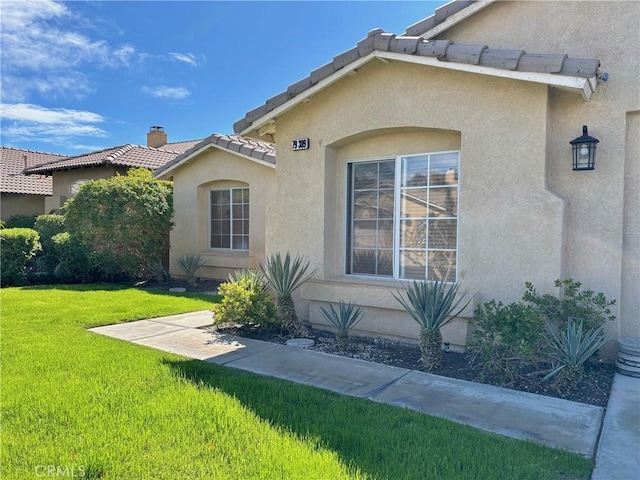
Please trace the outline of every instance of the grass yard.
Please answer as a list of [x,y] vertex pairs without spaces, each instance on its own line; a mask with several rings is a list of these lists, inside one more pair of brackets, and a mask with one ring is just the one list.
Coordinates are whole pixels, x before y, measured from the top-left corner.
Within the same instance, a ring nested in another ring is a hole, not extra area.
[[212,298],[155,292],[109,286],[2,288],[1,353],[1,409],[2,439],[0,477],[6,480],[50,477],[124,479],[324,479],[359,478],[386,479],[589,479],[593,463],[579,456],[486,433],[407,410],[192,360],[88,332],[87,328],[112,323],[206,309]]

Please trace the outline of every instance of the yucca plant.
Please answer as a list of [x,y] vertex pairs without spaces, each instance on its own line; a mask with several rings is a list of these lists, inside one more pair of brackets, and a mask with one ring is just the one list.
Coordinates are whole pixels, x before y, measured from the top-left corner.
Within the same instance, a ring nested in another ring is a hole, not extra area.
[[585,330],[582,321],[569,320],[565,330],[559,333],[549,325],[547,329],[549,333],[543,337],[550,347],[549,355],[553,360],[554,369],[544,377],[545,381],[556,377],[556,386],[560,392],[569,392],[575,388],[584,374],[584,363],[601,347],[607,342],[603,326],[592,329]]
[[303,337],[307,335],[307,330],[297,317],[292,297],[292,293],[311,278],[316,270],[307,273],[310,264],[301,257],[297,256],[292,260],[288,252],[283,259],[279,252],[268,257],[264,266],[260,264],[260,270],[277,299],[277,316],[284,328],[288,331],[290,335]]
[[421,281],[414,281],[412,285],[405,289],[406,298],[401,292],[396,293],[390,292],[409,314],[420,325],[420,337],[421,359],[427,369],[432,370],[441,366],[443,361],[441,327],[447,324],[468,306],[469,300],[460,307],[465,297],[467,292],[462,293],[456,301],[459,292],[460,284],[454,284],[449,285],[437,280],[433,282]]
[[197,287],[195,275],[198,269],[206,263],[204,258],[199,255],[195,254],[187,254],[178,258],[176,261],[177,266],[179,267],[186,276],[187,284],[190,287]]
[[166,274],[165,268],[160,260],[155,260],[157,261],[152,262],[149,268],[149,272],[156,282],[160,284],[164,282]]
[[261,292],[266,293],[269,288],[266,279],[262,273],[262,272],[252,269],[244,269],[240,270],[236,270],[228,275],[228,282],[246,282],[253,288]]
[[328,309],[321,307],[321,311],[326,320],[337,330],[336,337],[339,350],[346,350],[349,342],[349,331],[359,323],[364,313],[360,307],[356,307],[356,302],[351,302],[345,303],[341,298],[339,301],[339,310],[336,310],[331,303]]

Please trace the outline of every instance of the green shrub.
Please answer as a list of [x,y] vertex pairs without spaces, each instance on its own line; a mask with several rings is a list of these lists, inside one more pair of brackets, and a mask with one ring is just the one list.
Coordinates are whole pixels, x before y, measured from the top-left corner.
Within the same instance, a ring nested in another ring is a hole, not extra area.
[[55,268],[59,261],[55,254],[54,243],[52,239],[55,235],[64,232],[64,215],[41,215],[36,218],[34,229],[39,233],[42,250],[34,261],[36,271],[40,273],[49,274],[53,274]]
[[536,309],[531,306],[518,302],[507,305],[493,300],[477,306],[474,312],[474,321],[475,327],[469,349],[472,359],[480,363],[483,373],[497,375],[503,381],[507,383],[516,379],[521,373],[523,368],[536,362],[542,354],[541,348],[544,331],[544,319]]
[[17,285],[25,284],[26,267],[29,260],[34,257],[36,253],[40,248],[38,232],[32,229],[26,228],[6,228],[0,230],[0,281],[2,286]]
[[65,227],[69,233],[78,237],[81,244],[85,245],[93,262],[105,278],[132,277],[144,277],[150,274],[149,269],[155,260],[165,257],[169,244],[169,232],[172,225],[173,199],[171,182],[155,180],[147,169],[131,169],[126,176],[119,175],[105,179],[90,181],[82,185],[77,194],[69,201],[65,202],[66,216]]
[[580,290],[582,283],[569,279],[555,281],[555,286],[561,289],[562,293],[560,297],[549,294],[540,295],[529,281],[525,285],[527,289],[522,299],[538,310],[546,320],[560,330],[566,330],[569,320],[581,320],[587,330],[595,329],[603,325],[608,321],[616,320],[609,307],[615,305],[615,300],[608,300],[603,293],[596,293],[591,290]]
[[36,215],[14,215],[9,218],[5,223],[5,228],[25,228],[34,229],[34,225],[36,220]]
[[89,254],[78,238],[78,237],[67,232],[63,232],[53,236],[52,240],[54,247],[54,254],[58,261],[54,271],[55,276],[59,281],[67,283],[87,283],[93,281],[98,280],[100,276],[98,269],[93,266]]
[[261,275],[250,272],[230,277],[228,281],[219,286],[218,292],[222,297],[222,302],[213,305],[212,309],[214,316],[214,324],[218,325],[226,323],[255,324],[269,328],[275,325],[276,306],[266,290],[266,283]]

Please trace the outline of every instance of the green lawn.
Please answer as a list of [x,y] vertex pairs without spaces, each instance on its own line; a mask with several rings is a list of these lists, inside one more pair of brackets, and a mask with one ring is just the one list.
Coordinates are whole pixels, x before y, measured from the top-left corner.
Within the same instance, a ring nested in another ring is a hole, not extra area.
[[407,410],[204,363],[88,332],[89,327],[209,308],[211,298],[104,286],[78,287],[17,288],[1,289],[1,382],[2,462],[1,479],[43,478],[51,472],[58,478],[159,479],[215,478],[242,479],[338,479],[342,478],[409,479],[589,479],[593,463],[579,456],[489,434]]

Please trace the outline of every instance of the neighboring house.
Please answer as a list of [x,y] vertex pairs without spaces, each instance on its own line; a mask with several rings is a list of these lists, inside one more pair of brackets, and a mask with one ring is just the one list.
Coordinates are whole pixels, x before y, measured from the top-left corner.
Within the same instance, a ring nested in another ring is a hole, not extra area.
[[15,215],[39,215],[47,213],[56,207],[52,202],[52,182],[50,178],[42,175],[27,176],[22,173],[24,169],[37,164],[58,160],[65,157],[60,155],[1,146],[0,151],[0,218],[5,221]]
[[47,175],[52,177],[54,208],[58,208],[69,198],[75,195],[82,184],[89,180],[108,178],[117,174],[124,174],[131,168],[145,168],[153,170],[162,166],[201,141],[197,140],[171,143],[166,142],[167,136],[162,127],[153,126],[147,136],[147,146],[134,145],[130,144],[113,147],[80,155],[62,158],[24,169],[25,175]]
[[198,275],[207,278],[226,279],[229,273],[239,269],[256,268],[264,260],[265,248],[265,213],[275,198],[275,150],[270,143],[249,139],[236,135],[225,135],[213,134],[153,173],[156,178],[174,181],[174,227],[171,232],[170,243],[170,275],[179,275],[183,274],[176,266],[176,259],[186,254],[200,254],[207,263],[198,271]]
[[[318,269],[314,279],[304,286],[296,303],[301,317],[323,325],[320,306],[343,299],[355,299],[367,314],[358,327],[360,332],[417,340],[418,328],[390,293],[408,279],[459,281],[475,299],[459,319],[445,329],[443,338],[459,348],[467,342],[467,327],[474,305],[494,298],[506,302],[520,300],[528,280],[542,292],[557,293],[553,280],[571,277],[617,301],[616,322],[608,327],[612,338],[640,335],[640,192],[640,8],[637,1],[576,2],[466,1],[449,3],[399,36],[376,29],[355,46],[250,112],[233,126],[237,134],[273,143],[278,153],[276,198],[267,211],[266,250],[303,254]],[[598,141],[595,170],[573,171],[571,141],[582,134],[584,124]],[[201,217],[189,220],[188,228],[203,228]]]

